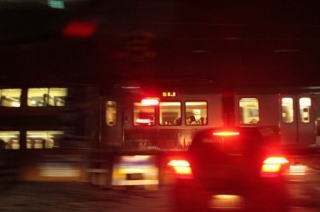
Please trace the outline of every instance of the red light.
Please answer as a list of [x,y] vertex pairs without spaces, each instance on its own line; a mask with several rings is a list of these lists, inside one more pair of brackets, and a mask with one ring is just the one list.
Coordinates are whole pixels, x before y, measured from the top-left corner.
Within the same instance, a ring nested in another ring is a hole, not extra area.
[[141,100],[141,104],[145,106],[154,106],[159,105],[159,98],[145,98]]
[[189,167],[190,165],[190,163],[188,161],[184,160],[172,160],[167,164],[170,166],[177,167],[175,166],[185,167]]
[[234,131],[220,131],[216,132],[213,132],[214,137],[215,136],[228,137],[235,136],[239,136],[240,134],[240,132]]
[[91,36],[96,32],[97,24],[93,22],[87,21],[72,21],[66,25],[64,29],[63,28],[62,35],[65,37],[73,37],[86,38]]
[[143,124],[149,124],[153,122],[149,119],[144,119],[138,118],[137,120],[136,118],[136,123]]
[[262,170],[262,176],[267,177],[274,177],[279,175],[279,173],[284,165],[289,163],[289,162],[285,157],[281,156],[273,156],[267,158],[263,161]]
[[274,157],[268,157],[268,158],[264,160],[264,164],[285,164],[289,162],[285,157],[280,156],[276,156]]
[[178,174],[180,177],[183,176],[187,178],[190,178],[192,174],[192,169],[191,171],[190,163],[188,161],[179,159],[173,159],[175,160],[171,160],[168,164],[169,166],[173,167],[174,170],[176,174]]

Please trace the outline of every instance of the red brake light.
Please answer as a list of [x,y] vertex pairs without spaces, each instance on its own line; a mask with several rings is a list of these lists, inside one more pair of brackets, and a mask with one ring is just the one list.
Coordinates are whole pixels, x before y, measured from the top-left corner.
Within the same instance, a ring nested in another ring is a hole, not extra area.
[[137,120],[136,118],[136,123],[141,124],[151,124],[152,122],[153,121],[149,119],[145,119],[139,118]]
[[168,165],[172,167],[173,167],[174,170],[176,174],[186,176],[191,176],[192,172],[191,170],[190,163],[188,161],[179,159],[176,159],[169,161]]
[[145,106],[154,106],[159,105],[159,98],[145,98],[141,100],[141,104]]
[[231,131],[225,130],[223,131],[218,131],[211,133],[215,136],[226,137],[236,136],[239,136],[240,134],[240,132],[236,131]]
[[267,158],[263,161],[262,170],[262,176],[269,177],[278,176],[278,175],[281,170],[283,166],[284,165],[289,163],[288,159],[282,156],[272,156]]
[[289,162],[285,157],[279,156],[275,156],[277,157],[268,157],[268,158],[264,160],[264,164],[285,164]]

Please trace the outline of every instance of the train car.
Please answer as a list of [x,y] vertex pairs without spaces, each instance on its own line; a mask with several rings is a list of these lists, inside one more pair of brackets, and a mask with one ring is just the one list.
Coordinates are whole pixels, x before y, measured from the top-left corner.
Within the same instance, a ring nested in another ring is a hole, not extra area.
[[195,132],[202,129],[225,126],[241,126],[256,127],[269,126],[280,131],[282,145],[293,147],[315,147],[319,146],[320,126],[320,88],[316,87],[274,88],[245,88],[219,89],[212,86],[162,86],[120,85],[115,87],[113,93],[103,98],[103,114],[104,118],[101,124],[101,143],[107,146],[113,146],[123,150],[143,151],[148,150],[183,150],[187,149]]

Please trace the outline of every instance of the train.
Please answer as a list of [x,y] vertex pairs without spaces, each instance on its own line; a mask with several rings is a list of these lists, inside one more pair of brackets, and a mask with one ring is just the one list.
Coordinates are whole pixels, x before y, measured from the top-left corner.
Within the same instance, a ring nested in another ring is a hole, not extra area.
[[144,151],[151,150],[169,151],[174,150],[186,150],[190,144],[195,133],[200,130],[216,127],[235,127],[239,126],[254,127],[269,127],[280,133],[279,142],[283,146],[295,148],[315,148],[320,146],[320,87],[253,87],[221,88],[210,85],[198,86],[188,85],[181,86],[163,85],[145,85],[137,84],[118,84],[106,95],[102,99],[102,113],[100,142],[110,147],[116,147],[122,150]]

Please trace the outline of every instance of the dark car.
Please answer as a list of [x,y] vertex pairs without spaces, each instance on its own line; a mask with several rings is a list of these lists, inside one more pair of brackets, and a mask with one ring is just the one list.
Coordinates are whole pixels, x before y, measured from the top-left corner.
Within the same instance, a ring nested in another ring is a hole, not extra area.
[[287,200],[288,196],[285,181],[285,172],[289,162],[280,150],[278,129],[274,127],[239,127],[241,128],[226,129],[220,128],[203,130],[195,135],[191,145],[186,155],[173,156],[168,165],[174,168],[176,179],[173,190],[173,198],[174,208],[180,211],[197,211],[235,209],[233,210],[256,211],[287,211]]

